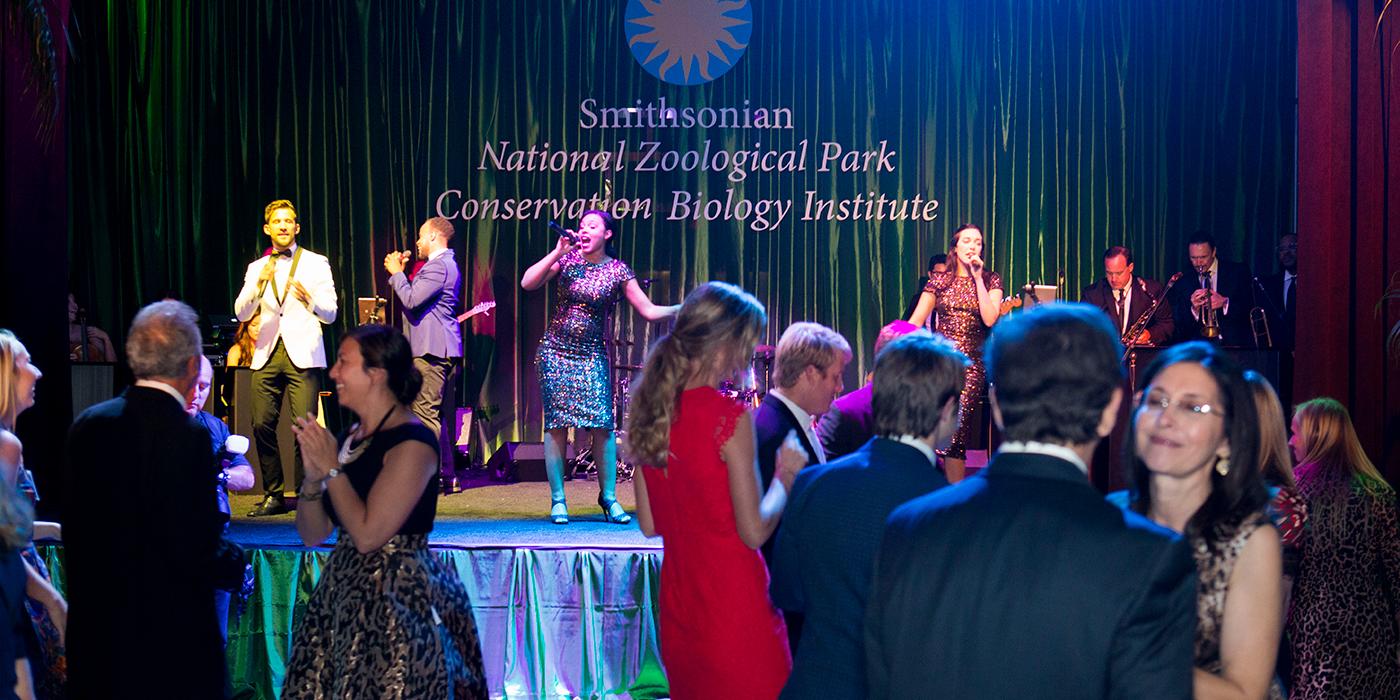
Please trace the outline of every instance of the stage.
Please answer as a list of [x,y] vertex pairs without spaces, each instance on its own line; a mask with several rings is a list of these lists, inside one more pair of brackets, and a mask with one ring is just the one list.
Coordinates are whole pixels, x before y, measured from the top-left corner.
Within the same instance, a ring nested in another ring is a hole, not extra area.
[[[669,695],[657,644],[656,607],[662,541],[643,538],[635,523],[624,526],[603,522],[595,481],[566,482],[572,522],[562,527],[546,520],[550,502],[546,483],[486,483],[439,499],[437,524],[430,537],[430,545],[461,578],[471,598],[492,698],[657,698]],[[257,504],[258,496],[234,495],[231,537],[246,548],[256,583],[243,614],[230,620],[228,666],[236,698],[276,698],[281,686],[296,618],[318,581],[330,548],[303,546],[295,533],[294,514],[252,520],[243,516]],[[61,546],[41,547],[61,588],[63,580]],[[635,506],[630,482],[618,485],[618,498],[630,512]]]

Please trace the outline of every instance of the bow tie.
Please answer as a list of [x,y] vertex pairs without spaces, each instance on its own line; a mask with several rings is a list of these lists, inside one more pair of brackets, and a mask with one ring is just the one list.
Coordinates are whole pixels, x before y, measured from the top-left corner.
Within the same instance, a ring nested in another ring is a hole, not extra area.
[[286,250],[278,251],[274,251],[274,255],[277,256],[289,258],[293,257],[293,252],[290,248]]

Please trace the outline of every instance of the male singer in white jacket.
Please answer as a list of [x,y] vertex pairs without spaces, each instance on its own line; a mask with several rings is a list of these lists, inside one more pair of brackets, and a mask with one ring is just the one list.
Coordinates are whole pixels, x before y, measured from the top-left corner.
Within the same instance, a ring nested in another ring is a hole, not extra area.
[[[235,302],[235,313],[241,322],[261,313],[261,324],[252,358],[252,398],[253,428],[265,498],[248,516],[259,517],[288,512],[284,497],[284,477],[276,429],[284,393],[289,396],[292,413],[299,417],[315,411],[321,383],[321,372],[327,365],[321,325],[333,323],[337,316],[337,297],[328,258],[297,246],[295,240],[300,230],[295,209],[290,200],[280,199],[266,205],[264,231],[272,241],[272,251],[249,264],[243,287]],[[299,447],[295,467],[295,485],[300,484],[304,473]]]

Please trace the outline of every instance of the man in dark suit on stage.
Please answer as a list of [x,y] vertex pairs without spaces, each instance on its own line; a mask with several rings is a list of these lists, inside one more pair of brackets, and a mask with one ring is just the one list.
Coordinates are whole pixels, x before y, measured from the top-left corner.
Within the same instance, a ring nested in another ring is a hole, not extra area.
[[1289,351],[1294,350],[1297,288],[1297,235],[1290,233],[1280,237],[1276,250],[1280,272],[1260,278],[1260,305],[1268,314],[1274,350]]
[[876,436],[851,454],[827,464],[804,468],[794,483],[777,538],[771,587],[772,599],[779,608],[804,615],[801,642],[782,698],[862,699],[866,697],[862,626],[872,567],[885,520],[895,506],[949,484],[936,463],[935,447],[947,442],[957,425],[957,401],[964,384],[968,358],[949,344],[924,330],[894,338],[877,353],[872,393]]
[[[908,302],[901,318],[909,318],[915,310],[926,285],[932,274],[947,271],[947,254],[939,253],[931,256],[928,261],[928,267],[925,275],[921,276],[913,293]],[[936,329],[936,313],[930,315],[923,326],[930,330]]]
[[1250,309],[1254,306],[1251,276],[1247,266],[1218,258],[1215,238],[1202,230],[1192,235],[1188,241],[1188,252],[1191,268],[1182,272],[1182,278],[1172,290],[1170,300],[1174,314],[1177,343],[1202,339],[1203,310],[1207,305],[1214,310],[1222,344],[1237,347],[1254,347],[1249,320]]
[[[146,306],[136,316],[126,342],[126,356],[137,381],[119,397],[93,406],[78,417],[70,430],[65,481],[67,500],[64,535],[69,613],[66,642],[70,697],[147,697],[167,691],[186,697],[228,697],[228,679],[214,591],[241,583],[244,562],[241,550],[221,538],[226,517],[218,511],[215,495],[219,470],[207,430],[185,411],[186,397],[199,374],[201,340],[194,311],[181,302],[165,301]],[[114,481],[142,495],[131,499],[113,491]],[[150,659],[157,648],[160,668],[153,672]]]
[[423,377],[423,383],[411,407],[415,415],[436,435],[440,435],[442,422],[441,411],[445,387],[454,363],[462,357],[461,331],[455,315],[460,289],[460,272],[449,244],[454,234],[453,222],[443,217],[433,217],[420,227],[416,245],[417,256],[425,262],[410,281],[404,273],[404,266],[408,261],[407,253],[390,252],[383,263],[390,276],[389,282],[403,307],[404,331],[411,344],[415,367]]
[[[1108,315],[1121,336],[1141,318],[1163,294],[1163,285],[1157,281],[1135,276],[1133,256],[1128,247],[1114,246],[1106,250],[1103,257],[1105,276],[1083,290],[1082,300],[1099,308]],[[1166,345],[1173,337],[1174,325],[1170,303],[1164,299],[1157,307],[1144,329],[1137,337],[1136,345]]]
[[1103,312],[1085,304],[1069,303],[1041,306],[995,325],[985,351],[991,409],[1005,440],[985,470],[961,482],[906,503],[890,515],[876,561],[865,623],[865,648],[870,698],[1190,698],[1192,690],[1196,571],[1189,548],[1180,537],[1136,514],[1110,506],[1088,482],[1086,465],[1097,443],[1113,429],[1123,395],[1122,345]]

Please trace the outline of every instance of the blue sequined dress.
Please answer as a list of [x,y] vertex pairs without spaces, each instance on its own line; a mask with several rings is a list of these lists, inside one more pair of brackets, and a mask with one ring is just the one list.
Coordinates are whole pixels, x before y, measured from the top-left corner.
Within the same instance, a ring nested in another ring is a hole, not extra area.
[[627,284],[636,275],[624,262],[611,258],[599,263],[590,263],[574,250],[559,260],[560,270],[556,278],[556,306],[554,316],[537,350],[536,363],[544,406],[545,430],[571,427],[614,429],[614,418],[610,368],[604,341],[606,321],[615,304],[622,298]]

